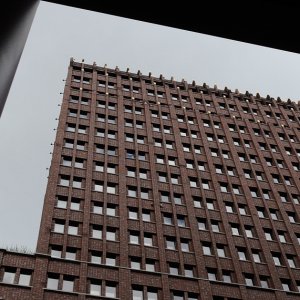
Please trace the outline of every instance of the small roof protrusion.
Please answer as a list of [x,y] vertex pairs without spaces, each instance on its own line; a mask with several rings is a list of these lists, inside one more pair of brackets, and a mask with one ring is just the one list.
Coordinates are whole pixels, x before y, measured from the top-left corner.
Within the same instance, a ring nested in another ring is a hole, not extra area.
[[149,71],[149,77],[153,76],[152,75],[151,71],[150,73]]
[[126,70],[127,74],[129,72],[129,68],[127,68]]
[[237,89],[235,89],[235,93],[238,94],[239,94],[239,90]]
[[282,101],[280,97],[277,97],[277,102],[279,103],[283,102]]
[[195,80],[192,81],[192,82],[193,87],[194,86],[196,85]]
[[214,89],[217,90],[218,89],[216,84],[214,84]]
[[258,93],[256,93],[256,98],[259,99],[260,98],[260,94]]

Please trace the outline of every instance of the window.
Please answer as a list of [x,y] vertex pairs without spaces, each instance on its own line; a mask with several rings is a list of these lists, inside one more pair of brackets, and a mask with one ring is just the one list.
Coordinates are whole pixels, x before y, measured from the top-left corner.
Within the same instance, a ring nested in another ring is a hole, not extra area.
[[287,242],[285,237],[285,233],[282,231],[278,231],[278,237],[280,242],[282,243],[286,243]]
[[21,268],[19,279],[18,285],[19,283],[19,285],[30,286],[31,280],[31,275],[32,271],[28,270],[22,270]]
[[72,210],[78,210],[76,211],[80,210],[80,199],[72,197],[71,199],[70,208]]
[[286,279],[282,279],[281,281],[282,285],[282,289],[285,291],[287,291],[287,292],[291,290],[290,287],[290,281]]
[[163,217],[163,223],[166,225],[173,225],[172,215],[170,214],[164,214]]
[[186,225],[185,216],[181,215],[177,215],[177,225],[180,227],[186,227]]
[[168,237],[166,239],[166,249],[175,250],[176,250],[176,243],[174,238]]
[[214,205],[214,201],[211,199],[206,199],[206,201],[207,209],[212,210],[216,209],[215,208]]
[[70,176],[64,175],[60,175],[60,179],[59,184],[60,185],[68,187],[70,182]]
[[16,270],[15,268],[8,268],[6,267],[4,272],[2,282],[5,283],[13,284],[15,280]]
[[178,264],[173,263],[169,263],[169,273],[172,275],[179,275],[179,268]]
[[78,177],[74,177],[73,179],[72,186],[74,188],[82,188],[83,179]]
[[258,263],[262,263],[261,262],[260,252],[257,250],[252,250],[252,254],[254,262]]
[[75,260],[76,260],[76,256],[77,252],[76,248],[68,247],[67,246],[65,257],[66,259]]
[[265,218],[265,209],[262,207],[257,207],[257,213],[260,219],[261,218]]
[[233,204],[229,202],[226,202],[225,204],[226,212],[229,213],[234,213],[233,206]]
[[198,170],[201,171],[205,171],[206,169],[205,163],[203,162],[199,162],[198,160]]
[[232,189],[234,194],[238,194],[236,195],[242,194],[240,188],[241,190],[241,187],[237,185],[232,185]]
[[168,192],[164,192],[162,191],[160,192],[161,202],[170,202],[170,196]]
[[62,290],[68,292],[73,292],[74,290],[74,281],[75,281],[73,277],[68,276],[64,276],[63,279],[62,286]]
[[91,252],[90,261],[91,263],[100,264],[102,263],[102,256],[101,252],[96,251],[92,251],[94,252]]
[[272,253],[273,260],[275,265],[277,266],[281,266],[282,265],[281,262],[281,255],[278,253]]
[[295,214],[296,213],[291,212],[287,212],[287,213],[290,223],[296,223]]
[[64,209],[67,208],[67,202],[68,198],[65,196],[58,196],[56,197],[57,201],[56,207]]
[[62,257],[62,246],[54,245],[52,245],[50,251],[50,253],[51,257],[55,257],[60,258]]
[[259,197],[257,188],[250,187],[250,190],[251,196],[256,198]]
[[102,239],[102,227],[100,226],[94,225],[93,224],[92,229],[91,237],[97,239]]
[[254,233],[253,235],[254,228],[251,226],[245,226],[245,232],[247,237],[249,238],[253,238],[254,237]]
[[197,219],[198,223],[198,229],[201,230],[205,230],[207,229],[206,224],[206,220],[201,218],[199,218]]
[[251,170],[244,169],[243,171],[244,171],[245,178],[249,179],[253,178]]
[[156,272],[155,271],[155,261],[150,259],[146,259],[145,267],[146,271]]
[[292,255],[287,255],[287,259],[288,265],[292,268],[296,268],[296,266],[294,258]]
[[101,203],[93,202],[92,203],[92,212],[96,214],[103,214],[103,205]]
[[232,235],[240,235],[239,229],[239,225],[237,224],[231,224],[231,227]]
[[136,257],[131,257],[130,260],[130,266],[133,270],[134,269],[140,270],[141,268],[141,259]]
[[190,185],[190,187],[198,187],[198,182],[197,178],[193,177],[189,177]]
[[90,279],[90,283],[89,287],[90,293],[91,295],[100,296],[101,294],[101,281],[93,279],[91,281]]
[[264,229],[265,237],[268,241],[272,241],[273,240],[273,236],[272,231],[271,229]]
[[220,226],[219,223],[221,222],[215,221],[212,220],[211,223],[211,227],[213,232],[220,232]]
[[220,257],[226,257],[225,246],[223,245],[217,244],[217,255]]
[[149,199],[150,197],[150,191],[149,190],[145,188],[141,188],[141,193],[140,191],[141,197],[141,199]]
[[172,294],[172,298],[170,299],[175,300],[184,300],[184,294],[183,292],[179,292],[175,291],[177,292],[174,291]]
[[184,252],[190,252],[189,245],[189,241],[184,239],[181,239],[181,250]]
[[202,179],[202,188],[206,190],[209,190],[210,188],[210,184],[208,180]]
[[208,279],[213,281],[217,280],[217,271],[214,269],[208,269],[207,271],[208,275]]
[[47,289],[58,290],[59,276],[58,274],[49,274],[47,278]]
[[116,194],[117,186],[116,184],[112,183],[108,183],[107,186],[107,193],[110,194]]
[[117,294],[117,289],[115,285],[116,284],[110,283],[106,283],[105,294],[106,297],[115,298],[116,298]]
[[144,239],[144,245],[147,246],[153,246],[153,236],[150,234],[146,234],[145,232]]
[[70,221],[69,223],[68,230],[68,234],[71,235],[78,235],[79,225],[78,223]]
[[143,209],[142,212],[142,220],[145,222],[150,222],[151,220],[151,216],[150,211]]
[[246,206],[241,204],[239,204],[238,207],[239,213],[242,215],[247,215],[247,213]]
[[110,254],[108,253],[106,257],[106,265],[112,266],[116,266],[116,260],[117,256],[114,254]]
[[194,277],[194,270],[193,266],[187,265],[185,265],[184,268],[184,276],[189,277]]
[[270,209],[270,215],[273,220],[278,220],[278,218],[277,211],[273,209]]
[[194,207],[197,208],[201,208],[202,206],[202,199],[200,197],[194,196],[193,195],[193,199]]
[[239,248],[237,249],[238,255],[240,260],[245,261],[247,260],[246,255],[246,250],[243,248]]
[[174,203],[177,205],[182,205],[183,203],[182,199],[182,195],[180,194],[178,194],[174,193],[173,195]]
[[64,224],[65,224],[63,220],[55,220],[54,227],[53,231],[56,233],[64,233]]
[[139,244],[139,234],[135,232],[131,232],[129,235],[129,242],[132,244]]
[[233,282],[232,281],[231,277],[231,273],[232,272],[228,271],[223,270],[223,281],[229,283]]
[[97,181],[95,181],[94,184],[94,191],[101,192],[103,192],[103,182]]
[[244,275],[245,279],[245,284],[248,286],[254,286],[254,284],[253,275],[251,274],[246,274]]
[[211,244],[207,243],[203,243],[202,246],[203,254],[206,255],[212,255],[211,246]]
[[116,241],[116,229],[114,228],[107,228],[106,233],[106,240],[111,241]]
[[137,197],[137,191],[135,187],[133,187],[129,186],[127,189],[127,196],[132,197]]
[[264,180],[263,173],[258,171],[256,171],[256,177],[258,181],[263,181]]
[[157,155],[156,158],[156,163],[164,164],[164,156],[161,155]]

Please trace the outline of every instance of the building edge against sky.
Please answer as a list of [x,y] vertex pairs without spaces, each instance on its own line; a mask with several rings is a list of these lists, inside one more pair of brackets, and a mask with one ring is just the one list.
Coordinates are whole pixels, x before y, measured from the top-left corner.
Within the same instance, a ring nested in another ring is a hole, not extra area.
[[224,90],[144,75],[75,62],[71,60],[65,88],[49,176],[36,253],[32,255],[0,250],[0,296],[4,299],[129,299],[227,299],[298,299],[300,286],[299,259],[300,228],[298,223],[300,194],[299,173],[300,138],[299,107],[294,103]]

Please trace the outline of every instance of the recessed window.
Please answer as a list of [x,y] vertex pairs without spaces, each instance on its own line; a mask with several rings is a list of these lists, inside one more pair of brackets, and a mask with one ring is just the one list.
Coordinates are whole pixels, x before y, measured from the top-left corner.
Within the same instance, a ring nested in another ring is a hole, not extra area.
[[79,228],[79,224],[75,222],[71,222],[70,220],[68,228],[68,234],[71,235],[78,235]]
[[49,274],[47,278],[47,285],[46,287],[47,289],[58,290],[59,276],[58,274]]
[[10,268],[6,267],[4,272],[2,282],[5,283],[13,284],[15,280],[16,270],[15,268]]
[[102,239],[102,228],[101,226],[93,225],[92,228],[91,237],[97,239]]
[[70,208],[72,210],[78,210],[76,211],[80,210],[80,201],[81,203],[80,199],[72,197],[71,199]]
[[56,220],[54,224],[54,229],[53,229],[55,233],[64,233],[64,228],[65,222],[61,220]]
[[131,232],[129,235],[129,242],[132,244],[139,244],[139,234],[134,232]]
[[32,272],[31,270],[27,270],[21,269],[20,273],[19,280],[18,284],[21,285],[26,286],[30,286],[31,280],[31,276]]
[[176,243],[174,238],[171,238],[167,237],[166,240],[166,248],[172,250],[176,250]]
[[202,246],[203,254],[206,255],[212,255],[211,244],[207,243],[203,243]]

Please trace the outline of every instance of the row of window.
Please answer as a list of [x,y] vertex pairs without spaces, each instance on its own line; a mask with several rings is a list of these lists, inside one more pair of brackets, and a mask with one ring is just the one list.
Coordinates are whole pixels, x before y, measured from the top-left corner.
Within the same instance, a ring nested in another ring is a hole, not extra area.
[[[135,94],[141,93],[141,90],[139,86],[133,85],[123,84],[121,88],[125,92],[131,92]],[[185,102],[189,102],[190,100],[188,96],[183,94],[179,96],[175,90],[171,90],[171,96],[172,100],[177,100],[181,99],[181,101]],[[98,80],[98,86],[101,87],[113,89],[116,89],[117,87],[116,83],[103,80]],[[156,90],[147,88],[146,92],[148,96],[156,96],[160,98],[165,98],[165,93],[160,90]],[[242,107],[244,113],[252,113],[255,115],[259,115],[260,111],[258,109],[254,108],[252,104],[248,104],[248,107]],[[72,81],[79,83],[81,82],[85,84],[91,84],[91,78],[85,77],[81,78],[80,76],[73,76]],[[227,105],[224,103],[218,103],[221,109],[225,109],[226,108],[231,111],[236,111],[238,107],[234,104],[230,104],[229,100]],[[203,102],[202,98],[197,98],[197,94],[194,96],[196,104],[204,104],[208,106],[212,106],[213,102],[207,99]],[[264,111],[268,117],[272,116],[272,111]],[[273,117],[280,118],[281,114],[276,112]],[[178,86],[177,89],[186,89],[182,86]],[[200,94],[207,93],[206,91],[200,90]],[[240,101],[242,97],[234,97]],[[154,82],[154,85],[161,85],[158,83]],[[226,98],[226,92],[222,96]],[[271,101],[269,105],[274,105]],[[261,104],[265,104],[260,102],[259,102]]]
[[[113,227],[106,227],[105,234],[105,238],[103,235],[103,225],[91,225],[90,230],[90,237],[96,239],[106,239],[106,241],[118,241],[118,229]],[[53,232],[63,234],[65,233],[65,226],[67,230],[66,233],[70,235],[79,235],[81,228],[81,224],[74,221],[70,221],[67,227],[64,220],[57,219],[54,221]],[[143,241],[144,246],[156,246],[156,242],[155,235],[151,233],[146,233],[141,237],[140,233],[135,231],[129,231],[128,240],[129,244],[135,244],[139,245]],[[188,252],[192,251],[191,239],[181,239],[180,245],[182,252]],[[166,249],[177,250],[175,237],[165,237],[165,245]],[[247,238],[253,238],[257,237],[254,226],[245,225],[243,229]],[[232,236],[241,236],[241,228],[239,224],[234,223],[230,223]],[[263,228],[265,235],[266,241],[274,241],[275,239],[274,231],[269,228]],[[213,232],[221,233],[221,222],[216,220],[211,220],[210,225]],[[278,238],[281,243],[287,243],[287,232],[278,229],[277,234]],[[198,230],[207,230],[207,219],[198,218]],[[163,223],[166,225],[173,225],[173,220],[170,214],[163,214]],[[180,227],[186,227],[186,221],[185,217],[181,215],[177,215],[177,225]],[[211,255],[212,253],[211,247],[208,243],[204,243],[203,249],[203,253]],[[144,222],[149,222],[151,217],[149,211],[143,211],[142,217]],[[129,219],[137,219],[137,211],[133,210],[129,210]],[[300,236],[297,236],[298,241],[300,242]]]

